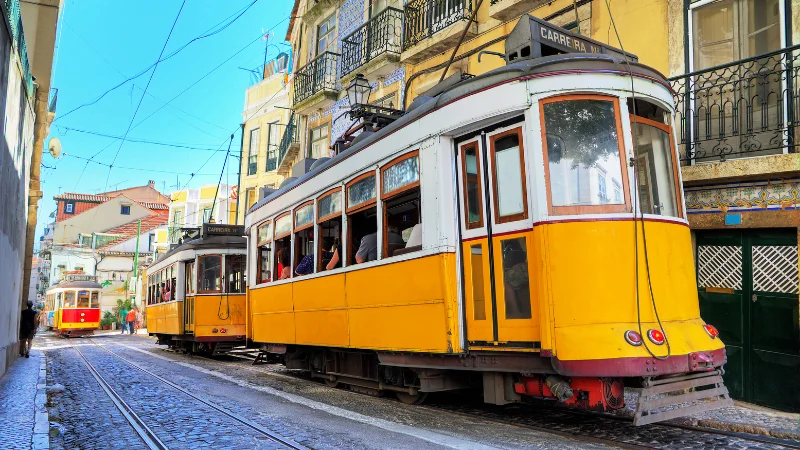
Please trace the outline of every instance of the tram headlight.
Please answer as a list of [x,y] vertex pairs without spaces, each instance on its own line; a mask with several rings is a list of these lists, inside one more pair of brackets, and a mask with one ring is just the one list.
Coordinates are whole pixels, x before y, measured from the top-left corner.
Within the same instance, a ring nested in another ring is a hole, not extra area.
[[632,330],[627,330],[624,335],[626,342],[633,346],[638,346],[642,345],[642,339],[640,334]]
[[663,345],[665,342],[665,337],[664,333],[659,330],[651,329],[646,333],[648,337],[655,345]]
[[703,325],[703,327],[707,333],[712,339],[716,339],[719,335],[719,331],[712,325],[708,324]]

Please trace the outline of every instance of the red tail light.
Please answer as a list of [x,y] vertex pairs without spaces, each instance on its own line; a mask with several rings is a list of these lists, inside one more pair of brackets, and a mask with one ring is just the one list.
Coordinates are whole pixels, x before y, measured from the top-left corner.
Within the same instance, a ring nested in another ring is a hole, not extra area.
[[226,328],[220,328],[220,333],[225,333],[227,332]]
[[664,344],[665,340],[665,338],[664,334],[660,330],[650,329],[647,333],[648,338],[656,345],[660,345]]
[[709,336],[713,339],[717,338],[719,336],[719,332],[714,326],[709,324],[706,324],[702,326]]
[[642,339],[640,334],[635,331],[627,330],[624,335],[626,342],[633,346],[638,346],[642,345]]

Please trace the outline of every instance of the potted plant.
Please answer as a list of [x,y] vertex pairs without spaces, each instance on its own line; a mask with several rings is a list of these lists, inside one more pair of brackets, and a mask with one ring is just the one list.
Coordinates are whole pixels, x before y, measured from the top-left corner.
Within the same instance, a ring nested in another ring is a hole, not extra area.
[[115,319],[114,315],[113,313],[109,311],[105,311],[102,318],[100,322],[101,329],[106,330],[110,330],[113,323],[114,323]]

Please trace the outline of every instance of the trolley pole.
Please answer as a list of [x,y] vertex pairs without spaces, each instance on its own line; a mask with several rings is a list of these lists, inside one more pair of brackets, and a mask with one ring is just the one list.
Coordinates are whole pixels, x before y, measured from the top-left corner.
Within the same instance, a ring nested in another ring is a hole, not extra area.
[[[134,285],[133,284],[135,293],[132,299],[132,304],[135,305],[138,297],[138,292],[137,285],[139,280],[138,273],[139,243],[140,245],[141,220],[137,220],[137,227],[136,244],[134,256],[133,269],[133,273],[136,281]],[[130,292],[130,285],[127,290]]]

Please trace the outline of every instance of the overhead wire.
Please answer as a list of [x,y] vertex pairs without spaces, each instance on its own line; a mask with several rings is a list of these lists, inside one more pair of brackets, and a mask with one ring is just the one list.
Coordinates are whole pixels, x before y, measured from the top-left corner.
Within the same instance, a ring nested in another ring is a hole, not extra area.
[[[641,305],[639,286],[639,248],[637,216],[637,209],[641,209],[641,205],[637,201],[639,197],[638,186],[638,168],[635,161],[635,143],[633,142],[634,157],[630,159],[633,170],[634,193],[632,194],[633,202],[634,246],[634,273],[635,277],[634,284],[636,299],[636,304],[638,331],[644,347],[651,356],[658,360],[667,360],[671,355],[671,348],[667,334],[660,319],[654,295],[650,270],[646,236],[646,227],[644,221],[644,211],[640,210],[639,220],[642,230],[642,242],[645,264],[645,268],[650,297],[655,317],[666,344],[667,352],[664,356],[656,355],[649,346],[642,332]],[[616,26],[610,6],[609,0],[604,0],[609,14],[610,21],[623,54],[623,58],[628,69],[631,86],[632,102],[634,111],[631,113],[633,124],[636,124],[636,94],[632,69]]]
[[[193,144],[174,142],[158,141],[140,138],[135,138],[127,137],[126,142],[143,143],[162,146],[197,150],[210,151],[216,151],[212,146],[203,144]],[[86,130],[63,126],[55,125],[61,135],[66,135],[61,130],[73,131],[78,133],[87,134],[100,137],[111,138],[118,140],[122,139],[122,136],[113,135]]]

